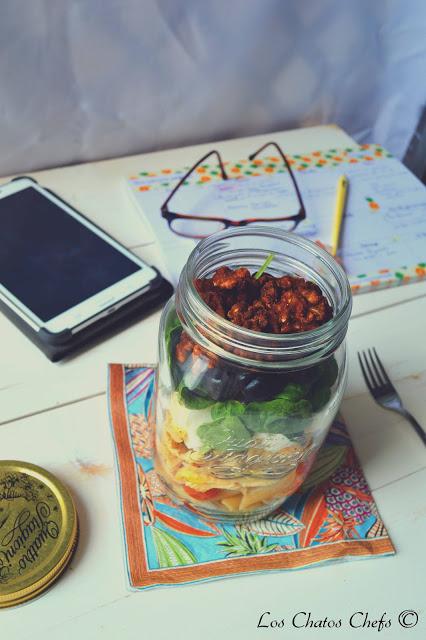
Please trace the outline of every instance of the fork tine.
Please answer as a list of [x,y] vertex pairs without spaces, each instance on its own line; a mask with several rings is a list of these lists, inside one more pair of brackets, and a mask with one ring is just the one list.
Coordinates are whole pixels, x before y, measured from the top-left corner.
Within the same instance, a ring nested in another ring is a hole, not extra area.
[[368,353],[372,367],[373,367],[378,383],[380,386],[384,386],[385,382],[382,377],[378,368],[376,365],[375,359],[373,356],[371,349],[369,347],[368,352]]
[[387,374],[377,353],[375,348],[373,346],[373,351],[375,355],[377,362],[379,368],[386,383],[390,385],[392,384]]
[[373,388],[377,388],[380,384],[376,379],[369,362],[369,360],[366,352],[363,352],[364,359],[364,363],[366,367],[369,374],[371,383]]
[[365,368],[364,367],[361,355],[364,355],[364,359],[366,357],[365,356],[364,352],[358,352],[358,358],[364,379],[368,388],[371,393],[373,392],[373,388],[368,376]]

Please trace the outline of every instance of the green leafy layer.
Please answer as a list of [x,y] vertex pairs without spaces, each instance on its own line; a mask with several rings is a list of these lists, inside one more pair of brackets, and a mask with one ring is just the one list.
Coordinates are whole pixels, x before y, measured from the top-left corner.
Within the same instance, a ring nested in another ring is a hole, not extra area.
[[251,434],[246,428],[242,420],[235,416],[227,416],[212,422],[203,424],[198,427],[197,433],[204,446],[209,449],[214,449],[218,451],[239,450],[246,448],[251,438]]
[[184,386],[182,381],[177,390],[180,402],[185,405],[188,409],[204,409],[214,404],[214,401],[208,398],[202,397],[198,395],[191,390]]
[[172,340],[173,336],[181,332],[182,326],[177,313],[174,311],[169,314],[166,322],[165,331],[165,344],[168,362],[170,367],[173,365],[172,350]]
[[199,426],[197,432],[206,449],[225,450],[240,450],[246,448],[253,435],[259,433],[282,434],[290,437],[308,425],[313,414],[321,410],[331,399],[331,390],[338,378],[338,365],[333,355],[322,363],[295,375],[296,379],[303,381],[287,383],[279,394],[269,400],[254,402],[241,402],[237,400],[216,401],[206,396],[206,390],[198,385],[191,389],[185,386],[185,377],[173,355],[174,348],[182,331],[182,324],[174,311],[168,317],[165,329],[165,343],[167,356],[180,402],[189,409],[196,410],[210,408],[212,421]]
[[192,408],[205,408],[210,405],[212,421],[199,426],[197,432],[206,449],[225,450],[237,450],[245,448],[255,433],[283,434],[290,437],[307,426],[314,413],[322,409],[330,400],[332,387],[338,377],[338,368],[334,356],[314,369],[311,378],[303,383],[289,383],[274,399],[262,402],[243,403],[235,400],[207,404],[207,400],[199,397],[194,400],[194,395],[189,403],[187,392],[180,393],[184,403]]

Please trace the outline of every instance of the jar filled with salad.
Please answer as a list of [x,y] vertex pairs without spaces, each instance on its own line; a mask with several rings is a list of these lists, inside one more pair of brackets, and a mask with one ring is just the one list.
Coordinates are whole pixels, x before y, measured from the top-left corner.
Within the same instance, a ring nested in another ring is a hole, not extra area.
[[275,509],[303,483],[340,405],[346,379],[345,337],[351,309],[350,287],[344,271],[328,253],[310,241],[276,228],[254,227],[221,232],[202,241],[195,248],[182,272],[175,296],[164,309],[160,328],[155,467],[172,499],[207,517],[224,520],[241,521],[263,517]]

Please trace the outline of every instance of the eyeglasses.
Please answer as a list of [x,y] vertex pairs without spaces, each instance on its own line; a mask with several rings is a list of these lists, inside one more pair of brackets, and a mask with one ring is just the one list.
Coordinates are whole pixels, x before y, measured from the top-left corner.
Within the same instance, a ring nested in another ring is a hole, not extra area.
[[291,167],[284,153],[278,144],[270,141],[248,157],[251,162],[266,148],[271,145],[278,151],[286,167],[294,187],[299,205],[298,212],[294,214],[283,214],[282,216],[265,218],[259,217],[236,220],[221,217],[211,216],[188,215],[184,213],[171,211],[169,207],[169,203],[183,184],[187,182],[190,175],[210,156],[216,156],[220,170],[221,177],[224,181],[229,179],[219,152],[213,149],[194,164],[185,174],[171,192],[161,207],[162,217],[166,219],[171,230],[176,234],[184,237],[201,239],[221,230],[231,227],[242,227],[250,224],[275,222],[286,223],[287,231],[294,231],[300,222],[306,218],[306,213],[301,194]]

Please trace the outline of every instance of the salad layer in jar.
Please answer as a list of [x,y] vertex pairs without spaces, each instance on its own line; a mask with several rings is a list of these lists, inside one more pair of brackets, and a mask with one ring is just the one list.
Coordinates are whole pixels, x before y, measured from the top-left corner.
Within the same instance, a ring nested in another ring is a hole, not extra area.
[[[156,468],[174,498],[212,517],[237,519],[255,514],[259,517],[279,506],[285,498],[295,492],[306,476],[338,407],[340,397],[336,390],[341,379],[338,351],[312,366],[270,371],[255,366],[240,365],[236,362],[209,351],[185,331],[174,308],[169,306],[164,323],[164,356],[170,379],[167,385],[159,383],[156,450]],[[299,333],[320,327],[332,318],[333,312],[329,303],[316,284],[299,277],[288,275],[276,277],[266,273],[251,274],[246,268],[231,269],[222,266],[209,278],[197,279],[194,284],[200,296],[212,310],[235,325],[259,332],[272,334]]]

